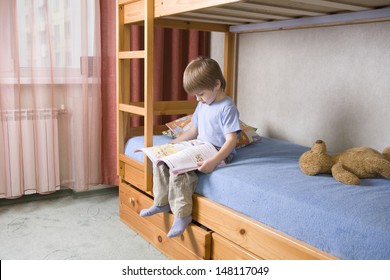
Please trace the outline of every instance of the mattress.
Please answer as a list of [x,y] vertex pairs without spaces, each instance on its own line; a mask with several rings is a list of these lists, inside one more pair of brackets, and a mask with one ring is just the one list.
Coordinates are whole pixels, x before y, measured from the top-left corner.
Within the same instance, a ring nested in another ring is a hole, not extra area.
[[[261,141],[238,150],[231,163],[226,166],[218,168],[210,174],[199,173],[199,182],[196,189],[197,193],[287,234],[342,259],[390,259],[390,181],[382,178],[368,179],[361,180],[361,185],[357,186],[345,185],[335,180],[329,175],[307,176],[300,171],[298,161],[301,154],[310,148],[275,139],[263,137]],[[126,143],[125,154],[139,161],[143,162],[143,153],[134,153],[135,149],[143,145],[143,137],[134,137]],[[162,144],[168,142],[170,138],[163,136],[154,136],[154,145]]]

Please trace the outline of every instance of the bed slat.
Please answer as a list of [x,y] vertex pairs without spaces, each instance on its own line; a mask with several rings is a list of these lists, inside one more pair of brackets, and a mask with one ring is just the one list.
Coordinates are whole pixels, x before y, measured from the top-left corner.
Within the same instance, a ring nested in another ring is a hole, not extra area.
[[339,9],[349,11],[360,11],[368,9],[367,7],[342,3],[334,2],[335,1],[316,0],[290,0],[294,2],[309,4],[332,8],[337,9]]
[[326,26],[330,26],[346,24],[350,24],[368,22],[372,22],[385,21],[390,20],[390,7],[380,9],[372,10],[368,10],[357,12],[352,12],[339,14],[327,15],[315,17],[310,17],[294,19],[290,20],[266,22],[263,23],[231,26],[229,31],[238,33],[251,32],[258,32],[274,30],[284,30],[302,28],[308,28]]
[[179,0],[181,1],[175,0],[176,1],[170,0],[162,0],[160,1],[156,1],[155,6],[155,17],[159,17],[182,13],[190,11],[200,10],[200,9],[213,7],[221,5],[227,5],[225,4],[240,2],[239,0],[205,0],[201,1],[195,0]]

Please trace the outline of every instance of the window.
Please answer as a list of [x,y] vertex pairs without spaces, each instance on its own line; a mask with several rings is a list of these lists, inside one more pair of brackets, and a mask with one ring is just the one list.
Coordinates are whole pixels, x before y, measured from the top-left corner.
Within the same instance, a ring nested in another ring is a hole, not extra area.
[[[17,13],[19,50],[19,64],[22,71],[33,63],[33,67],[43,69],[53,67],[55,71],[69,70],[73,68],[75,75],[80,75],[80,56],[94,56],[94,24],[95,0],[82,1],[76,0],[59,0],[51,1],[41,0],[35,1],[17,0],[17,5],[16,9]],[[85,13],[88,13],[88,28],[83,30],[81,29]],[[88,38],[88,46],[83,46],[82,42],[83,38]]]

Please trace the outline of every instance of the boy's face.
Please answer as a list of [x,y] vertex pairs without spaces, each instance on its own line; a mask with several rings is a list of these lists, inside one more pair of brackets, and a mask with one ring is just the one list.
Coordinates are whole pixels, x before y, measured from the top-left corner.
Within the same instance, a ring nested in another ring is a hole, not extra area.
[[198,102],[203,102],[201,103],[209,105],[211,104],[218,99],[219,93],[221,93],[220,87],[220,83],[218,83],[213,89],[209,89],[201,90],[197,92],[193,93],[193,94]]
[[217,95],[214,90],[204,90],[200,91],[193,95],[195,96],[197,101],[202,103],[205,104],[209,105],[214,102],[215,99]]

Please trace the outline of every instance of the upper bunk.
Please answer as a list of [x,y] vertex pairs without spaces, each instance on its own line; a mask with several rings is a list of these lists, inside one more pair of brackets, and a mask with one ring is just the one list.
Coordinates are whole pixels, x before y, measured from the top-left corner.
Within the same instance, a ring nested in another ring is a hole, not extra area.
[[[203,30],[239,33],[302,28],[382,21],[390,20],[390,0],[338,0],[334,1],[322,0],[206,0],[202,1],[194,0],[160,0],[154,2],[154,18],[156,24],[166,27],[172,27],[191,28]],[[145,13],[144,0],[120,0],[119,4],[124,6],[124,24],[143,22]]]

